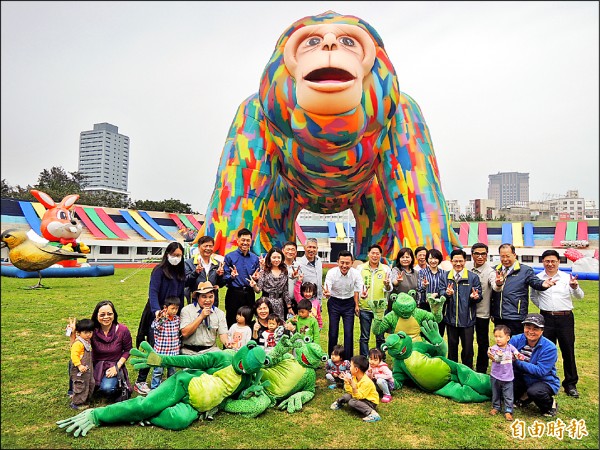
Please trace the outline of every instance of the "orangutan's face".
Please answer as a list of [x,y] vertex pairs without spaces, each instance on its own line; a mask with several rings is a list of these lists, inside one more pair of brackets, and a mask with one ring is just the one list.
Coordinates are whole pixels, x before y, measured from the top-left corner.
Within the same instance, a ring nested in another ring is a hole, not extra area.
[[290,37],[284,48],[284,61],[286,66],[296,83],[296,94],[297,104],[306,111],[314,114],[335,115],[350,111],[360,105],[363,92],[363,81],[370,72],[376,57],[375,45],[367,32],[357,26],[345,24],[322,24],[302,27]]

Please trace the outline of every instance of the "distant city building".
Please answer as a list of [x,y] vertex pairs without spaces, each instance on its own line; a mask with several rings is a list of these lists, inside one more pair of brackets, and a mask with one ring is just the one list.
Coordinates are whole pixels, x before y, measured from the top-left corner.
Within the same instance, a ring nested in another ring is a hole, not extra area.
[[584,220],[586,213],[586,202],[584,198],[579,197],[578,190],[569,190],[565,197],[549,200],[550,208],[554,220],[557,220],[562,217],[567,217],[573,220]]
[[321,214],[312,212],[302,208],[296,220],[314,220],[326,222],[340,222],[345,223],[349,222],[353,227],[356,224],[354,216],[350,209],[338,213],[326,214]]
[[480,217],[484,220],[493,220],[496,216],[496,204],[495,200],[491,199],[475,199],[470,201],[469,205],[470,213],[473,218]]
[[533,201],[529,204],[531,220],[535,221],[546,220],[552,220],[552,215],[550,205],[548,201],[543,201],[533,202]]
[[454,221],[458,221],[460,220],[461,212],[460,206],[457,200],[446,200],[446,204],[448,209],[448,211],[450,218]]
[[107,122],[94,124],[93,130],[80,132],[78,171],[82,174],[85,186],[84,191],[106,191],[128,195],[129,147],[129,137],[118,133],[118,127]]
[[498,209],[502,209],[511,206],[525,206],[529,201],[529,173],[509,172],[500,172],[496,174],[489,175],[488,194],[488,199],[495,200],[495,204]]
[[599,210],[594,200],[586,200],[585,203],[585,218],[583,218],[587,220],[592,219],[598,219],[599,217]]

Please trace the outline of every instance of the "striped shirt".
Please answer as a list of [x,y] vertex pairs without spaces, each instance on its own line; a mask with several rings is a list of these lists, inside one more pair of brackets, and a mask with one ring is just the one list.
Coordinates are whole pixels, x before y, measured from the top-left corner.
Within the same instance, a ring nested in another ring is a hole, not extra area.
[[154,330],[154,341],[155,339],[154,349],[158,354],[171,356],[180,354],[181,347],[180,334],[180,317],[176,315],[171,319],[167,317],[162,317],[153,321],[152,326]]
[[[424,268],[426,269],[421,269],[418,273],[418,282],[419,304],[422,305],[427,303],[426,294],[431,293],[435,293],[439,291],[440,280],[445,276],[447,272],[439,268],[436,273],[433,273],[429,267]],[[428,283],[428,286],[423,286],[423,278],[427,279]]]

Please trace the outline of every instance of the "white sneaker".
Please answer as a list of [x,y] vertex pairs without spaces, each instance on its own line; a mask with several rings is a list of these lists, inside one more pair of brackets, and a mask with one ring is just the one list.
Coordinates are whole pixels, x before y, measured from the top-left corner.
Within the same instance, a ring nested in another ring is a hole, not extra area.
[[146,382],[136,382],[134,386],[134,391],[141,395],[146,395],[150,392],[150,388]]

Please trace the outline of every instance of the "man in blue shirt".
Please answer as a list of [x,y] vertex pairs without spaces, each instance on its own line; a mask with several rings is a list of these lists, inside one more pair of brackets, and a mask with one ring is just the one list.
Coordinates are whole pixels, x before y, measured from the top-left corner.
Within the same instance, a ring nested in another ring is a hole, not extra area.
[[252,278],[257,279],[260,265],[258,256],[250,251],[252,240],[252,235],[249,229],[243,228],[237,232],[237,249],[227,254],[224,259],[224,271],[223,282],[228,288],[225,298],[226,320],[228,328],[236,322],[237,309],[242,306],[248,306],[254,310],[255,294],[253,289],[249,284],[248,279]]
[[558,406],[554,396],[558,393],[560,382],[557,376],[556,365],[558,356],[557,347],[548,339],[542,336],[545,324],[544,316],[533,313],[527,315],[524,321],[524,333],[512,337],[509,342],[526,358],[522,361],[518,360],[513,362],[514,374],[514,390],[515,406],[522,407],[531,402],[535,403],[545,417],[553,417],[557,415]]

